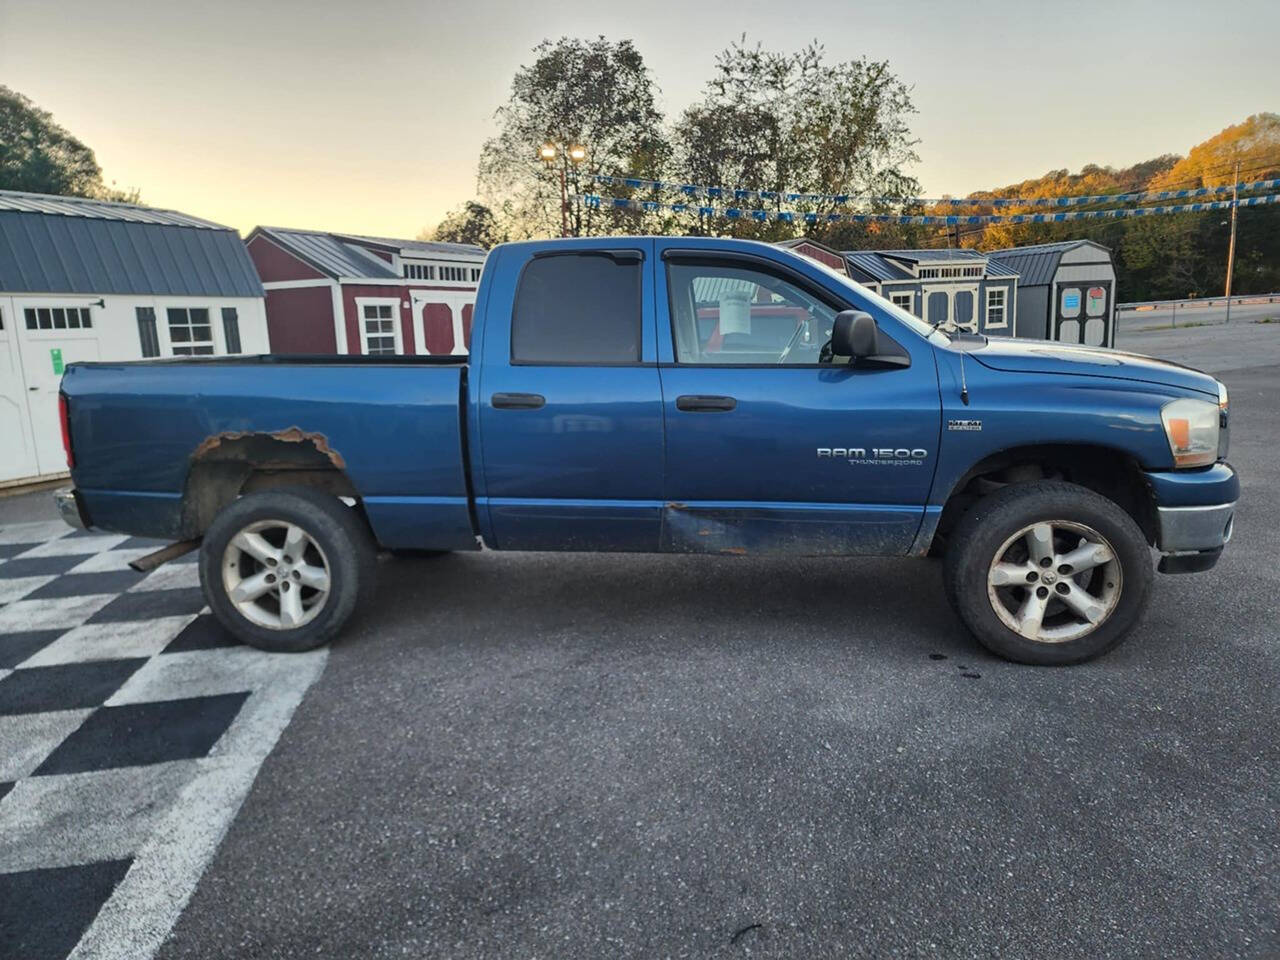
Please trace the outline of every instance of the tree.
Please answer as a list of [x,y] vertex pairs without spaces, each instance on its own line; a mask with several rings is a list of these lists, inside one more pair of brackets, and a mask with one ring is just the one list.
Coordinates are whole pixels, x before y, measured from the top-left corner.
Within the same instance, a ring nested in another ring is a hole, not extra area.
[[51,114],[37,107],[26,97],[0,84],[0,188],[52,194],[94,196],[102,189],[101,171],[91,150],[54,121]]
[[501,230],[491,209],[475,200],[468,201],[461,207],[449,212],[434,230],[421,232],[419,239],[446,242],[474,244],[487,250],[498,244],[506,241],[507,237]]
[[[479,170],[482,195],[507,233],[517,238],[560,234],[560,174],[564,173],[571,193],[591,185],[591,175],[606,173],[651,178],[658,176],[669,154],[655,100],[655,89],[642,57],[630,41],[611,42],[602,37],[588,41],[566,38],[537,45],[533,64],[520,67],[513,79],[509,101],[496,112],[500,132],[483,145]],[[569,232],[574,236],[636,230],[635,216],[624,211],[590,208],[571,202]],[[538,158],[538,148],[546,141],[565,147],[577,144],[586,148],[586,159],[575,167],[561,149],[553,166],[547,168]]]
[[[883,196],[897,202],[918,194],[920,184],[902,169],[918,159],[906,120],[914,111],[909,90],[884,61],[856,60],[831,64],[816,41],[796,53],[780,53],[747,46],[745,37],[717,56],[715,76],[707,85],[702,101],[685,110],[675,125],[674,141],[677,175],[686,182],[781,192]],[[701,222],[699,230],[776,240],[796,235],[802,225],[748,220]],[[807,234],[837,246],[864,241],[875,232],[861,224],[818,222]],[[822,214],[852,210],[848,205],[812,204],[801,207]],[[795,207],[780,198],[770,202],[774,208]],[[891,203],[881,203],[871,209],[888,209]]]

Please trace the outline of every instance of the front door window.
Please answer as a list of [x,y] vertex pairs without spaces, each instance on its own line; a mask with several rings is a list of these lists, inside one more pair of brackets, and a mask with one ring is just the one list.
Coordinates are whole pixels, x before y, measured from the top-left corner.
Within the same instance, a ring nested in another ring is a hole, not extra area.
[[710,263],[681,263],[670,265],[668,279],[677,362],[684,364],[775,365],[802,365],[819,363],[822,349],[829,341],[837,310],[784,278],[749,267]]

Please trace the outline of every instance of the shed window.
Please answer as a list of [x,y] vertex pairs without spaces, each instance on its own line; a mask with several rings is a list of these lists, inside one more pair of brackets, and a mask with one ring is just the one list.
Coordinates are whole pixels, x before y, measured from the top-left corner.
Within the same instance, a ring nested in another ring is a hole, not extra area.
[[395,318],[392,303],[367,303],[362,305],[362,322],[363,352],[367,355],[394,355],[398,353],[395,326]]
[[640,359],[641,327],[641,259],[620,259],[598,254],[571,254],[532,259],[524,269],[515,301],[512,325],[511,359],[518,363],[612,364],[635,363]]
[[224,307],[221,311],[224,330],[225,349],[228,354],[238,354],[242,352],[237,311],[234,307]]
[[986,292],[986,315],[985,324],[987,328],[1007,326],[1006,311],[1006,289],[1002,287],[988,288]]
[[142,358],[152,358],[160,356],[160,348],[157,331],[155,310],[150,307],[136,307],[136,316]]
[[215,352],[208,308],[172,308],[167,308],[167,316],[172,354],[176,356],[211,355]]
[[52,307],[48,308],[24,308],[25,327],[30,330],[44,330],[87,329],[92,327],[91,315],[89,307]]
[[914,295],[911,291],[904,293],[891,293],[889,297],[891,303],[910,313],[913,312]]

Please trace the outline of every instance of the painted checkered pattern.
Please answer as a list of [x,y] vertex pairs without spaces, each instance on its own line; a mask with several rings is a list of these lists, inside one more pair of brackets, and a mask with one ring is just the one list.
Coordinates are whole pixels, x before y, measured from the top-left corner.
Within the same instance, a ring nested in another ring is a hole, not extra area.
[[158,541],[72,530],[59,520],[0,527],[0,955],[28,958],[137,958],[150,956],[163,942],[297,704],[323,667],[325,653],[271,656],[239,644],[217,625],[205,606],[192,553],[145,575],[131,570],[127,563],[164,545]]

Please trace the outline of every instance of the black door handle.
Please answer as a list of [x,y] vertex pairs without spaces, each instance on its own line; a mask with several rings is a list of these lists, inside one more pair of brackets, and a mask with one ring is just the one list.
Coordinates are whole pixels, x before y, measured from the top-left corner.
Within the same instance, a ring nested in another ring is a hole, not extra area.
[[678,410],[693,412],[723,412],[735,409],[737,402],[735,398],[727,396],[705,395],[681,395],[676,398],[676,406]]
[[491,402],[492,408],[503,409],[537,409],[545,406],[546,401],[543,395],[531,393],[507,393],[501,392],[492,394]]

